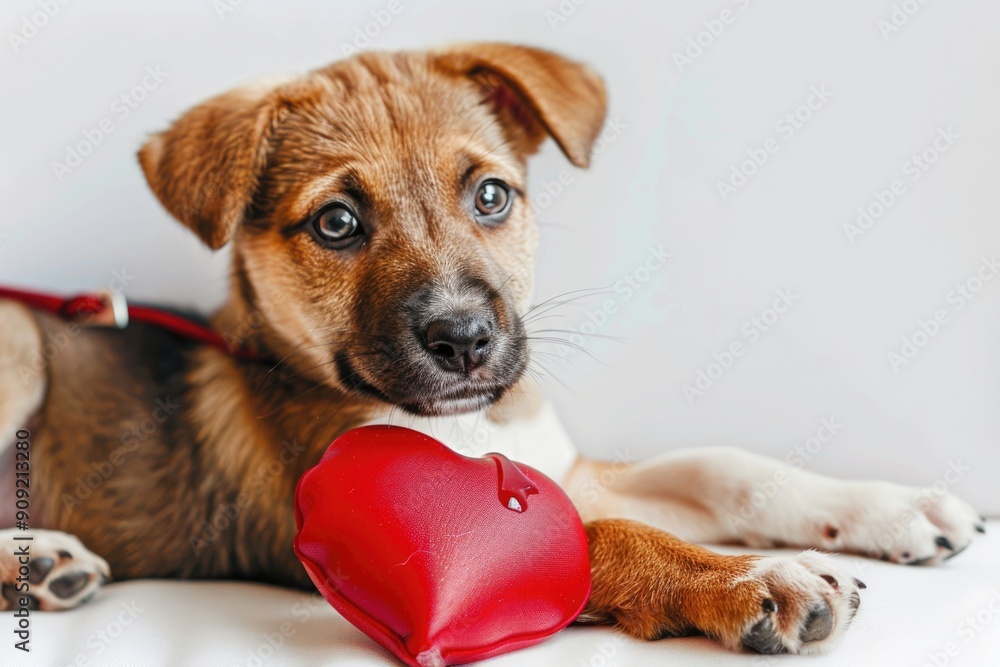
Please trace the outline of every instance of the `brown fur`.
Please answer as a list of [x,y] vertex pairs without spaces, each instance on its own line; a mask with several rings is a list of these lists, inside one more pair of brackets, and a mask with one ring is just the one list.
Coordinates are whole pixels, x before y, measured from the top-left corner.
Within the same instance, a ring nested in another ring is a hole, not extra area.
[[583,617],[616,624],[630,635],[645,639],[694,634],[705,634],[731,645],[737,645],[749,619],[760,613],[762,599],[768,595],[757,580],[738,581],[746,576],[755,556],[723,556],[641,523],[622,519],[604,519],[586,525],[590,547],[594,585]]
[[[167,209],[212,248],[233,242],[233,282],[230,299],[212,321],[228,341],[273,360],[267,364],[244,362],[139,325],[120,331],[78,330],[46,362],[35,392],[46,388],[43,404],[23,406],[2,425],[19,422],[38,407],[33,449],[36,476],[45,483],[36,494],[37,526],[70,531],[108,560],[115,577],[247,577],[303,587],[310,585],[291,548],[294,527],[291,498],[295,482],[337,435],[367,419],[374,405],[397,402],[417,379],[382,349],[405,328],[398,311],[400,296],[459,273],[488,285],[499,324],[516,343],[519,321],[530,300],[537,233],[525,198],[525,160],[549,134],[575,164],[585,166],[606,112],[603,84],[587,67],[536,49],[491,44],[462,46],[429,53],[367,54],[288,80],[242,88],[203,103],[144,145],[139,158],[152,190]],[[643,638],[700,631],[733,644],[747,623],[760,614],[761,586],[737,582],[753,559],[722,557],[635,522],[604,520],[588,524],[595,587],[585,615]],[[373,226],[369,241],[357,251],[337,252],[321,247],[303,229],[303,221],[333,199],[350,195]],[[463,175],[502,177],[518,194],[512,214],[500,228],[470,224]],[[66,332],[67,323],[43,314],[29,320],[19,309],[4,320],[7,345],[33,348]],[[491,415],[498,420],[535,411],[528,394],[508,391]],[[365,382],[377,383],[379,395],[359,393],[335,362],[336,351]],[[517,381],[518,372],[504,380],[503,390]],[[20,343],[10,336],[19,327],[24,333]],[[16,359],[33,356],[15,348]]]
[[[330,349],[345,349],[365,376],[389,376],[372,353],[373,333],[400,326],[385,319],[392,302],[435,274],[460,265],[505,290],[497,306],[502,319],[515,320],[530,298],[537,233],[523,199],[502,227],[488,230],[468,223],[456,184],[467,168],[500,176],[518,191],[525,186],[524,160],[550,131],[574,162],[584,164],[604,117],[604,92],[598,77],[582,66],[543,51],[485,44],[431,53],[367,54],[299,77],[227,92],[193,109],[143,147],[139,158],[153,191],[168,210],[212,248],[234,241],[232,297],[212,321],[227,340],[272,360],[269,364],[241,362],[213,349],[199,349],[153,329],[133,324],[125,331],[78,329],[45,364],[46,393],[34,437],[35,474],[47,482],[36,500],[37,526],[64,530],[101,549],[116,577],[246,577],[308,587],[308,581],[289,547],[294,528],[290,499],[295,482],[337,435],[368,418],[374,400],[345,388],[330,358]],[[367,213],[380,224],[364,264],[321,247],[295,228],[315,210],[351,186],[365,190]],[[151,433],[142,432],[158,400],[178,405]],[[36,316],[44,338],[60,337],[68,325],[56,318]],[[306,448],[291,463],[281,463],[284,442]],[[503,410],[531,411],[506,399]],[[280,472],[267,472],[279,460]]]

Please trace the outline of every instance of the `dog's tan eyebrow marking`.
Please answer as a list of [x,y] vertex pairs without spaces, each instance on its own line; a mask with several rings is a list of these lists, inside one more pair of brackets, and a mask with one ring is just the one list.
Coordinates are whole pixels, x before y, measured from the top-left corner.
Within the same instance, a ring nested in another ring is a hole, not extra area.
[[465,167],[461,174],[459,181],[462,188],[468,187],[470,178],[477,172],[490,172],[492,175],[502,177],[515,192],[521,194],[522,188],[515,174],[498,161],[488,159],[488,155],[478,156],[469,150],[461,152],[457,160],[460,167]]
[[470,158],[466,157],[463,158],[463,162],[468,162],[468,165],[462,174],[459,180],[460,184],[464,187],[466,186],[469,179],[480,167],[475,161]]
[[329,205],[338,201],[349,205],[358,213],[371,209],[372,203],[360,179],[350,166],[310,182],[305,186],[299,196],[301,200],[308,202],[308,210],[296,216],[295,220],[283,226],[280,231],[286,238],[297,233],[318,213]]

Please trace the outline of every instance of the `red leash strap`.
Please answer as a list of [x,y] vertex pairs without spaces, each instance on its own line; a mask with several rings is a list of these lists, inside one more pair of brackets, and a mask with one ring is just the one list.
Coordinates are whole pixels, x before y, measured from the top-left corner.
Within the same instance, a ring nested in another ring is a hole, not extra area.
[[0,299],[9,299],[72,321],[81,321],[83,325],[114,327],[122,329],[131,321],[149,324],[183,337],[217,348],[238,358],[249,360],[262,360],[261,356],[242,348],[232,349],[221,335],[212,329],[173,313],[151,307],[127,305],[123,296],[109,291],[89,294],[84,294],[65,299],[61,297],[36,292],[0,287]]

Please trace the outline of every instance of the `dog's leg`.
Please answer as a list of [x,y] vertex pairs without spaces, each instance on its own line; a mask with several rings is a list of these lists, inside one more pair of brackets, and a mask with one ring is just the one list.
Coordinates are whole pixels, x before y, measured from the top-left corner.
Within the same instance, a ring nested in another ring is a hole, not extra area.
[[30,311],[20,304],[0,299],[0,451],[4,451],[13,440],[16,430],[24,428],[30,416],[35,413],[42,403],[46,384],[46,371],[44,367],[43,342],[38,326]]
[[834,647],[853,618],[859,603],[858,587],[864,587],[826,557],[811,551],[792,558],[772,558],[751,556],[723,556],[685,542],[655,528],[627,520],[609,519],[587,524],[593,579],[592,595],[580,620],[584,622],[613,623],[632,636],[647,639],[703,633],[732,649],[744,647],[764,653],[819,653]]
[[643,521],[696,542],[739,543],[754,547],[797,546],[855,553],[902,563],[937,563],[963,550],[983,527],[981,518],[968,504],[941,489],[918,489],[885,482],[840,480],[824,477],[780,462],[734,448],[714,447],[680,451],[634,465],[579,461],[565,486],[586,519],[619,516]]
[[[50,610],[68,609],[84,602],[111,576],[105,560],[87,550],[77,538],[59,531],[36,529],[25,531],[9,528],[0,531],[0,610],[20,606],[24,597],[29,607]],[[0,493],[0,526],[12,526],[16,488],[13,474],[19,469],[16,448],[17,435],[41,405],[45,391],[46,370],[44,366],[43,341],[34,317],[21,305],[0,299],[0,457],[0,488],[6,487],[6,493]]]

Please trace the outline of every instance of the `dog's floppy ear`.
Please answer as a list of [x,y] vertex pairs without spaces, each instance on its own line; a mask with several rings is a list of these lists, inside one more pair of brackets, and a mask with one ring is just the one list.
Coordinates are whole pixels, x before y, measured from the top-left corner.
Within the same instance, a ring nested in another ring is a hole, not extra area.
[[569,159],[577,166],[584,167],[589,164],[591,150],[604,122],[606,110],[606,92],[601,78],[587,66],[541,49],[496,43],[458,45],[436,52],[437,61],[446,71],[475,78],[483,87],[484,92],[513,131],[525,154],[533,153],[546,135],[551,135]]
[[191,229],[211,248],[217,249],[227,242],[250,208],[266,158],[268,141],[280,109],[275,83],[263,83],[237,89],[213,98],[189,110],[168,129],[149,138],[139,152],[139,159],[149,185],[163,206],[176,218]]

